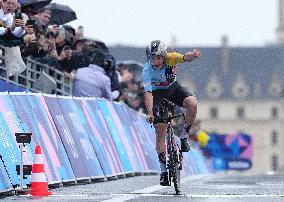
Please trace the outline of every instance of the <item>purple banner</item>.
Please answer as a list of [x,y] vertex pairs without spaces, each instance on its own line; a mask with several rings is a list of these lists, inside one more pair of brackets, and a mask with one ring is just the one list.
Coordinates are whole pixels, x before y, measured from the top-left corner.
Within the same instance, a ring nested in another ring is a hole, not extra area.
[[67,154],[63,146],[62,142],[50,113],[42,95],[38,94],[24,95],[14,95],[16,94],[10,96],[13,104],[16,109],[19,118],[27,124],[30,132],[32,132],[32,138],[36,144],[40,144],[43,152],[44,161],[46,162],[45,170],[49,184],[50,183],[61,181],[74,181],[75,179]]
[[63,112],[58,99],[55,97],[48,96],[44,96],[45,102],[46,102],[60,136],[65,148],[76,179],[84,179],[88,178],[92,175],[90,174],[88,169],[88,165],[86,162],[86,157],[82,151],[81,145],[78,140],[76,134],[74,138],[74,130],[72,131],[69,126],[67,122],[71,123],[69,116],[65,116],[64,112]]
[[87,135],[91,133],[91,130],[86,119],[85,118],[80,102],[80,101],[69,98],[65,98],[61,97],[63,98],[58,98],[65,119],[68,127],[73,137],[80,149],[84,157],[85,162],[87,166],[87,168],[91,178],[100,177],[104,177],[104,174],[96,153],[91,142],[89,135]]
[[106,122],[111,135],[117,150],[124,169],[124,172],[132,172],[137,170],[136,160],[134,157],[134,153],[131,149],[130,143],[129,143],[127,138],[122,128],[121,123],[113,106],[111,103],[105,100],[98,100],[97,102],[100,109]]
[[97,153],[105,174],[106,176],[119,174],[123,172],[123,167],[120,160],[113,141],[111,136],[108,130],[108,128],[101,112],[95,100],[82,100],[82,106],[86,119],[87,119],[92,131],[92,134],[90,134],[90,137]]
[[118,116],[119,116],[121,123],[120,123],[125,134],[125,137],[123,138],[127,138],[131,150],[133,151],[136,158],[135,157],[136,170],[134,171],[139,172],[145,171],[147,170],[147,166],[143,152],[143,151],[139,143],[140,143],[138,139],[139,139],[139,134],[136,134],[135,130],[133,128],[133,124],[132,126],[133,121],[129,115],[129,110],[127,110],[126,105],[123,105],[115,103],[114,106]]
[[150,124],[146,122],[146,117],[141,115],[139,115],[133,110],[131,110],[132,118],[135,129],[140,132],[139,133],[140,143],[143,148],[146,161],[147,161],[147,166],[149,170],[158,171],[160,171],[160,167],[156,150],[156,138],[155,129],[151,128]]

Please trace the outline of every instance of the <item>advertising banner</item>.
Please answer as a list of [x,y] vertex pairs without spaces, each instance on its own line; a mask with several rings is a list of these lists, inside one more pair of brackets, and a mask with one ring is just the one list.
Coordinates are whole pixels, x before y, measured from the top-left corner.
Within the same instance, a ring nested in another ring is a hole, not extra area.
[[129,173],[134,171],[137,170],[136,167],[137,162],[134,156],[134,152],[131,148],[130,144],[125,136],[124,132],[122,128],[121,123],[112,105],[112,104],[105,100],[99,99],[101,100],[97,100],[98,105],[102,113],[107,125],[117,150],[125,172]]
[[93,99],[89,99],[87,100],[82,100],[81,102],[83,111],[86,118],[91,129],[91,133],[89,136],[93,144],[102,167],[104,172],[107,177],[116,175],[123,172],[123,167],[111,136],[108,130],[108,128],[101,112],[95,100]]
[[133,122],[134,122],[129,112],[131,110],[125,105],[115,103],[114,106],[118,116],[120,118],[121,124],[129,143],[130,143],[131,150],[134,152],[134,156],[136,157],[136,170],[133,171],[140,172],[145,171],[147,170],[147,166],[144,154],[143,152],[144,152],[140,144],[139,137],[140,134],[136,133],[138,132],[134,129]]
[[82,109],[82,105],[80,101],[70,98],[62,97],[58,98],[60,105],[62,108],[63,116],[65,119],[68,127],[71,132],[71,134],[79,147],[84,159],[89,173],[91,178],[104,177],[104,174],[96,153],[90,139],[89,135],[92,133],[90,127]]
[[132,118],[135,130],[137,131],[141,147],[143,148],[144,154],[147,164],[148,171],[149,170],[156,171],[160,171],[160,167],[156,150],[156,136],[154,127],[151,127],[149,123],[147,122],[146,121],[146,117],[138,114],[133,110],[131,110]]
[[48,183],[58,182],[63,181],[74,181],[75,179],[68,157],[62,142],[50,113],[42,95],[41,94],[19,95],[13,93],[10,97],[20,119],[27,124],[30,132],[32,132],[32,138],[35,143],[41,145],[42,150],[45,163],[45,172],[47,177]]
[[[20,179],[16,171],[16,166],[20,164],[20,152],[19,145],[16,141],[15,132],[28,132],[28,128],[26,124],[20,120],[14,107],[11,99],[8,94],[2,93],[0,95],[0,153],[5,166],[11,179],[13,185],[20,185]],[[23,163],[26,165],[32,165],[32,152],[33,154],[32,143],[30,146],[29,144],[24,148],[25,152],[23,158]],[[24,182],[24,187],[26,184],[30,184],[30,176],[27,176],[27,178]]]
[[5,166],[2,161],[1,159],[0,162],[0,193],[4,191],[6,191],[12,189],[12,185],[10,180],[8,176],[8,172],[5,167]]
[[81,145],[75,133],[73,128],[71,129],[68,124],[68,122],[70,123],[71,121],[69,117],[65,115],[60,105],[62,105],[61,104],[57,98],[57,97],[48,96],[44,96],[44,98],[50,112],[60,136],[66,151],[74,174],[76,179],[84,179],[88,178],[92,175],[91,174],[88,169],[88,165],[86,161],[86,157],[82,150]]
[[252,165],[252,139],[250,135],[242,133],[236,134],[221,134],[223,135],[213,133],[209,133],[209,140],[207,145],[203,149],[205,155],[212,159],[212,163],[213,169],[218,170],[226,170],[230,169],[237,170],[241,170],[250,169]]

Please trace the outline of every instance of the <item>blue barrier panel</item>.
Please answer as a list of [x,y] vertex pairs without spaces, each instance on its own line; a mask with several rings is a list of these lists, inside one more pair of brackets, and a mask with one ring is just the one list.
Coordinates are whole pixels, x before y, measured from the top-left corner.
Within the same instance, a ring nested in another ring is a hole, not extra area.
[[150,125],[150,124],[146,122],[146,117],[141,115],[137,115],[136,111],[132,111],[132,119],[134,120],[135,128],[139,132],[141,140],[140,141],[143,148],[144,146],[144,153],[147,163],[148,169],[151,170],[156,171],[160,171],[160,167],[156,150],[156,136],[154,126],[152,129]]
[[15,92],[22,92],[27,91],[26,89],[18,86],[12,83],[8,83],[5,81],[0,79],[0,92],[6,92],[4,91]]
[[95,127],[91,128],[92,121],[88,115],[86,107],[82,102],[84,98],[78,98],[74,99],[60,99],[61,105],[65,113],[69,115],[72,121],[72,123],[77,134],[83,144],[82,145],[83,148],[89,148],[85,151],[87,156],[89,156],[89,164],[91,165],[93,164],[91,172],[93,173],[93,176],[111,176],[115,175],[115,171],[112,171],[106,152],[98,140],[98,136],[95,136],[96,131],[97,132]]
[[80,101],[72,99],[73,98],[66,98],[61,97],[63,98],[58,98],[60,106],[62,107],[62,110],[64,117],[67,121],[67,125],[70,130],[72,135],[74,139],[77,143],[81,150],[84,155],[86,165],[91,178],[100,177],[104,177],[104,173],[103,172],[96,153],[90,140],[89,134],[91,133],[88,123],[84,116],[84,114],[82,110],[76,103],[80,104]]
[[184,176],[192,175],[193,173],[194,172],[191,164],[192,164],[191,160],[188,153],[183,153],[183,165],[181,175]]
[[[18,117],[15,109],[8,94],[1,93],[0,98],[0,132],[1,130],[0,137],[0,153],[7,169],[13,185],[19,185],[20,181],[16,171],[16,165],[20,165],[20,153],[19,148],[17,142],[16,144],[15,132],[24,132],[28,131],[27,126],[23,123],[21,121]],[[33,151],[31,146],[27,145],[25,148],[23,163],[27,165],[32,165],[32,155]],[[27,178],[24,182],[24,186],[30,183],[30,178],[28,175]]]
[[150,128],[150,124],[145,121],[145,117],[139,114],[135,111],[131,109],[129,109],[130,118],[132,121],[132,123],[137,135],[136,136],[142,151],[144,158],[147,170],[155,171],[159,170],[159,165],[158,158],[157,156],[155,147],[156,137],[154,130]]
[[121,123],[119,123],[122,127],[124,131],[125,135],[125,136],[130,144],[129,144],[131,151],[133,151],[134,159],[136,165],[136,169],[133,171],[140,172],[145,171],[147,170],[147,166],[145,161],[143,152],[139,142],[138,139],[139,134],[136,133],[134,128],[133,127],[133,121],[129,115],[130,108],[129,108],[125,105],[115,103],[114,106]]
[[65,150],[52,118],[49,112],[46,104],[42,95],[41,94],[19,95],[14,93],[10,96],[14,106],[21,120],[25,122],[29,126],[29,130],[33,133],[32,138],[35,142],[40,144],[42,149],[44,159],[46,163],[45,167],[45,171],[47,178],[49,184],[54,183],[60,181],[74,181],[75,179],[72,169]]
[[7,171],[8,172],[4,166],[3,162],[0,159],[0,193],[3,192],[8,191],[12,189],[12,185],[10,180],[9,179],[8,175]]
[[198,170],[198,173],[201,174],[208,174],[209,172],[207,167],[205,161],[204,157],[202,156],[199,150],[192,150],[192,154],[194,161],[193,163],[195,164]]
[[109,130],[107,124],[96,100],[89,100],[86,102],[86,106],[89,110],[88,111],[92,117],[92,122],[93,120],[94,124],[99,131],[100,138],[101,138],[103,142],[102,146],[103,145],[106,151],[106,153],[110,154],[111,158],[112,158],[112,162],[115,168],[116,172],[116,174],[120,174],[124,172],[124,169],[117,150]]
[[102,114],[99,109],[98,105],[94,99],[87,100],[82,100],[82,107],[86,118],[92,130],[92,134],[90,134],[90,137],[95,149],[96,149],[100,162],[103,168],[104,172],[107,177],[111,175],[112,176],[119,174],[123,172],[123,167],[120,160],[113,141],[106,124]]
[[[109,102],[105,100],[97,100],[98,105],[103,115],[106,122],[111,135],[114,142],[117,150],[124,169],[124,172],[131,172],[135,171],[136,164],[133,158],[133,154],[134,152],[130,150],[130,145],[126,138],[124,138],[125,134],[124,134],[123,130],[119,124],[121,124],[113,107],[110,102]],[[131,166],[134,166],[134,168]]]
[[68,123],[68,122],[72,122],[71,121],[68,115],[67,117],[60,106],[59,100],[55,97],[49,96],[44,96],[45,102],[46,102],[60,136],[65,148],[76,179],[85,179],[90,178],[91,174],[88,169],[88,165],[86,161],[86,157],[75,133],[75,138],[74,135],[75,131],[70,129]]

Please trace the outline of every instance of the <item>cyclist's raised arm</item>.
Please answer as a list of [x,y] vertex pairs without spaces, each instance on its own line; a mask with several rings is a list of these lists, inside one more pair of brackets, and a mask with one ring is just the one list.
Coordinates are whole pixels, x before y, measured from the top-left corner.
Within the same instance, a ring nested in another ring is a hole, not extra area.
[[186,62],[190,62],[197,58],[201,57],[201,51],[197,49],[193,49],[195,50],[193,52],[189,52],[184,55],[184,61]]
[[193,52],[189,52],[185,54],[183,54],[176,52],[167,53],[167,58],[166,56],[167,62],[167,64],[174,66],[175,65],[181,63],[194,61],[193,60],[200,57],[201,55],[201,54],[200,50],[196,49],[195,48]]

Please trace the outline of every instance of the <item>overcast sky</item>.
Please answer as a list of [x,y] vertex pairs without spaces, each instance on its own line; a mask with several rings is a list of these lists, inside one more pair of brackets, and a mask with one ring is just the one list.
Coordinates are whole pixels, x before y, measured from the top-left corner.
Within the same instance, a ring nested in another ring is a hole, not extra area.
[[76,11],[78,19],[70,24],[76,28],[79,25],[83,25],[85,29],[85,34],[90,37],[99,39],[103,41],[108,45],[125,45],[144,46],[154,39],[160,39],[169,44],[172,40],[174,35],[177,40],[177,45],[184,46],[219,46],[221,42],[221,36],[225,34],[229,36],[229,42],[231,46],[261,46],[275,42],[275,30],[277,25],[278,5],[278,0],[53,0],[53,2],[66,4]]

